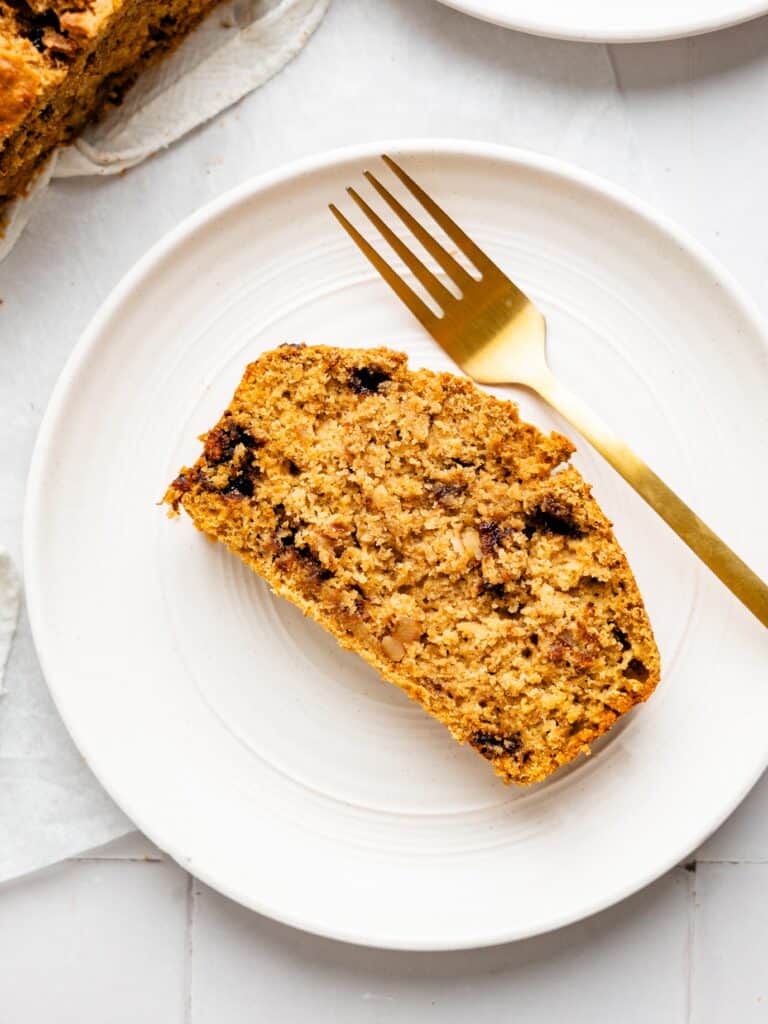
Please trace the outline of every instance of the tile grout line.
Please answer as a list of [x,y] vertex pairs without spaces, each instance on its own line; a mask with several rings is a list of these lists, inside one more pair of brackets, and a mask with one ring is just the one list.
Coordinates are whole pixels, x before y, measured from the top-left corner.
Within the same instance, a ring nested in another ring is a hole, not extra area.
[[696,923],[697,874],[698,862],[694,860],[685,865],[685,869],[688,875],[687,881],[688,889],[688,912],[686,948],[686,1024],[693,1024],[694,979],[695,961]]
[[184,935],[184,946],[183,995],[184,999],[183,1010],[183,1024],[191,1024],[192,1018],[192,964],[194,949],[194,940],[193,936],[196,908],[195,878],[187,871],[186,898],[186,909]]
[[616,44],[605,43],[603,46],[621,108],[625,123],[625,132],[628,137],[631,156],[639,163],[642,171],[643,188],[647,193],[654,194],[656,190],[648,159],[644,149],[641,145],[630,115],[627,93],[619,71],[615,51]]
[[696,856],[694,862],[699,865],[705,864],[710,865],[710,864],[733,865],[768,865],[768,858],[744,858],[702,857]]
[[[113,861],[144,863],[165,863],[167,859],[159,855],[108,855],[85,854],[66,857],[63,861],[72,862],[115,862]],[[730,864],[768,864],[768,857],[714,857],[697,854],[685,863]]]
[[161,864],[165,863],[165,859],[159,856],[148,855],[134,856],[129,855],[123,856],[112,856],[82,855],[67,858],[67,861],[75,863],[101,863],[114,862],[137,863]]

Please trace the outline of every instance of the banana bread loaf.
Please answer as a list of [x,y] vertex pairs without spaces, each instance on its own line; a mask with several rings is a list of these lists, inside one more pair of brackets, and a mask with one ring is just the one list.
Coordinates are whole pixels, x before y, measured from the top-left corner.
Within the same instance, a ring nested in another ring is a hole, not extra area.
[[37,170],[56,146],[70,141],[109,101],[118,102],[144,65],[170,50],[219,0],[0,0],[0,211],[9,200],[23,193]]
[[577,470],[567,462],[574,446],[560,434],[545,435],[519,419],[516,405],[485,394],[465,377],[408,370],[406,356],[386,349],[350,350],[285,345],[249,365],[228,409],[204,440],[204,451],[192,467],[182,469],[164,497],[174,513],[182,505],[200,531],[223,543],[284,596],[328,629],[343,647],[351,648],[487,759],[504,780],[525,784],[541,780],[582,752],[632,706],[650,697],[659,679],[659,655],[636,582],[608,522]]

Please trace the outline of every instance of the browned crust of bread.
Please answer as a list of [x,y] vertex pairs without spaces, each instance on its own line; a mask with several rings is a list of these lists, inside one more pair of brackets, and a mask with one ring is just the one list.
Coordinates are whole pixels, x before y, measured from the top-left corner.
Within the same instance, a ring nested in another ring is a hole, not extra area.
[[0,0],[0,207],[25,192],[41,165],[56,147],[71,140],[110,103],[118,102],[143,68],[172,49],[219,0],[5,0]]
[[226,413],[203,439],[204,451],[192,468],[183,468],[164,496],[174,513],[181,505],[207,537],[223,542],[267,582],[446,725],[459,742],[470,742],[504,780],[524,784],[540,781],[584,751],[624,713],[651,695],[659,680],[660,662],[652,631],[630,567],[588,485],[568,462],[574,446],[560,434],[545,435],[519,419],[516,405],[485,394],[464,377],[408,370],[406,356],[389,350],[283,346],[249,365]]

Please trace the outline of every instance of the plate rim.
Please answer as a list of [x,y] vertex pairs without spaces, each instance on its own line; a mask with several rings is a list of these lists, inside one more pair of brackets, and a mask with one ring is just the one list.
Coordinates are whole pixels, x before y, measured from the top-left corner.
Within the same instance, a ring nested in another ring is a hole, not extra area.
[[634,895],[682,862],[735,811],[768,767],[768,756],[755,774],[703,826],[685,847],[656,860],[647,871],[584,903],[580,910],[570,910],[543,920],[486,934],[445,939],[432,934],[415,938],[381,938],[303,919],[300,914],[287,912],[228,885],[226,879],[212,878],[171,842],[152,823],[146,828],[144,814],[122,795],[114,791],[89,753],[88,730],[71,721],[65,703],[66,682],[59,681],[52,651],[47,651],[41,609],[45,575],[38,539],[45,530],[44,484],[58,419],[74,378],[93,350],[103,341],[103,326],[126,299],[166,256],[200,229],[243,200],[282,183],[348,160],[377,157],[383,152],[420,155],[427,154],[499,159],[577,184],[624,207],[667,235],[684,253],[696,260],[740,308],[763,347],[768,351],[768,323],[749,293],[703,244],[654,207],[625,188],[571,163],[527,149],[458,138],[400,137],[335,148],[306,156],[252,177],[203,205],[160,238],[122,277],[96,311],[69,354],[54,385],[37,434],[27,478],[23,516],[23,557],[26,603],[35,650],[51,697],[73,742],[106,792],[143,833],[169,856],[206,885],[247,908],[308,933],[362,946],[403,951],[448,951],[483,948],[534,937],[582,921]]
[[506,16],[504,12],[497,10],[495,0],[438,0],[444,5],[471,17],[512,30],[528,34],[566,41],[589,43],[614,44],[649,43],[694,37],[732,28],[768,14],[768,2],[764,0],[754,0],[740,13],[710,16],[696,24],[671,23],[667,28],[648,32],[644,31],[617,30],[609,28],[602,30],[593,28],[583,31],[567,30],[545,19],[541,20],[534,15],[529,17],[517,15]]

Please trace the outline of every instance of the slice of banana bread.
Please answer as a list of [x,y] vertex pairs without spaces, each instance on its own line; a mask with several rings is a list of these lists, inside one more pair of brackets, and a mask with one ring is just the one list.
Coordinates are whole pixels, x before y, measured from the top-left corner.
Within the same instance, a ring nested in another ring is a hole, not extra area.
[[516,405],[485,394],[465,377],[408,370],[406,356],[386,349],[350,350],[285,345],[249,365],[226,413],[203,439],[205,450],[192,468],[184,468],[164,496],[174,513],[181,504],[201,531],[227,546],[273,587],[365,659],[489,761],[504,780],[524,784],[540,781],[583,751],[633,705],[650,697],[659,679],[659,655],[636,582],[608,522],[577,470],[567,463],[574,446],[560,434],[545,435],[519,419]]
[[0,0],[0,211],[9,200],[23,193],[37,170],[55,147],[70,140],[110,101],[117,102],[145,65],[171,49],[220,0]]

